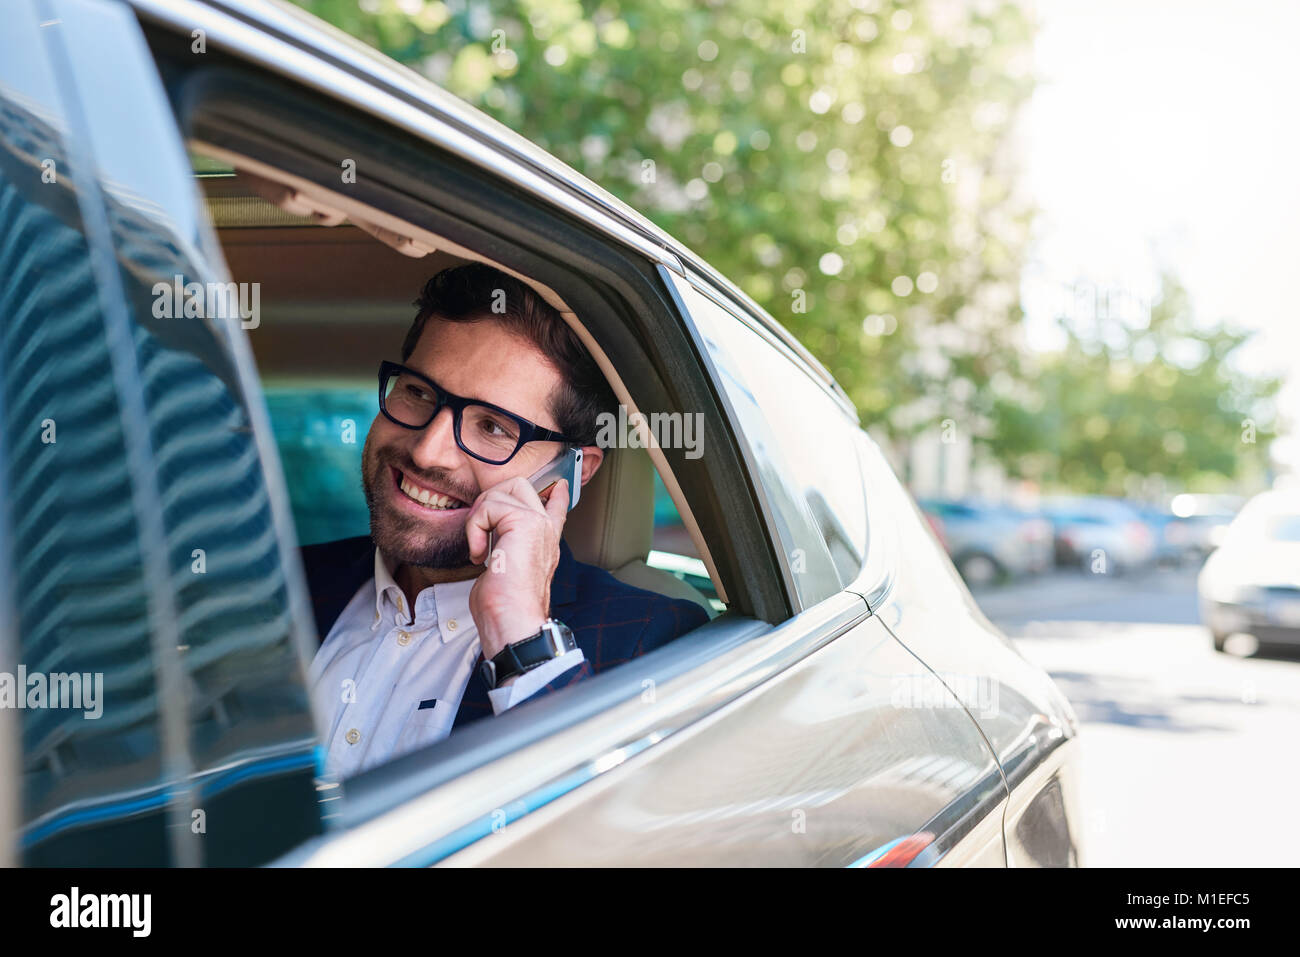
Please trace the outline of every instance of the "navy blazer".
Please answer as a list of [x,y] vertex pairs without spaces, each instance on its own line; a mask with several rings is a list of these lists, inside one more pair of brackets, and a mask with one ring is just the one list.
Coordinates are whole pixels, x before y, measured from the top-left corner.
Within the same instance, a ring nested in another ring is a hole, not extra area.
[[[670,598],[623,583],[602,569],[576,561],[566,543],[561,542],[559,561],[551,583],[551,616],[568,624],[584,654],[584,663],[559,675],[527,700],[569,685],[652,650],[709,620],[703,607],[688,600]],[[374,577],[374,543],[368,535],[304,547],[301,552],[314,612],[319,641],[323,642],[335,622],[361,586]],[[453,729],[494,713],[476,662],[453,725]]]

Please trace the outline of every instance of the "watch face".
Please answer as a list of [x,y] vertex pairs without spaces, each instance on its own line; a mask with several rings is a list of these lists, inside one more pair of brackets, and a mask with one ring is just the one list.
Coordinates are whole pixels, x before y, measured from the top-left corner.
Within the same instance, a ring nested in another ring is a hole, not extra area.
[[551,640],[549,649],[552,653],[551,657],[558,657],[575,647],[572,631],[564,623],[554,619],[548,619],[542,629],[550,636]]
[[480,665],[480,674],[489,690],[494,690],[496,677],[495,674],[495,666],[493,662],[489,660],[485,660]]

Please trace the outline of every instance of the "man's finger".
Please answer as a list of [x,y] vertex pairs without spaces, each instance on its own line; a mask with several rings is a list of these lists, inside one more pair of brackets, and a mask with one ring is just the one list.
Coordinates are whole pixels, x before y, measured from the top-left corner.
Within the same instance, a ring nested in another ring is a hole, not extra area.
[[480,494],[479,500],[489,499],[508,502],[540,512],[544,510],[544,505],[536,489],[525,479],[521,477],[517,477],[487,488]]
[[548,499],[545,506],[545,510],[548,517],[558,530],[562,530],[566,520],[570,498],[570,490],[568,480],[560,479],[551,487]]
[[504,501],[498,498],[489,498],[486,492],[471,508],[466,520],[466,534],[471,558],[477,565],[486,561],[488,544],[488,532],[493,530],[504,514],[510,507],[521,507],[512,500]]

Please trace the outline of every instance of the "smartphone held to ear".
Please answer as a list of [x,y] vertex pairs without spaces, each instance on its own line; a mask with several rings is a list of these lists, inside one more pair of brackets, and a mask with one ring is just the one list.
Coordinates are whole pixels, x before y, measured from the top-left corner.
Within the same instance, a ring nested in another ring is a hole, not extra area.
[[[567,480],[569,487],[568,511],[572,509],[579,501],[582,483],[581,479],[583,454],[581,447],[569,447],[545,466],[530,476],[529,482],[544,500],[549,502],[549,492],[560,479]],[[487,538],[487,555],[489,560],[495,548],[495,531],[489,531]]]
[[570,447],[530,477],[529,482],[540,495],[546,498],[546,493],[561,479],[567,480],[569,488],[569,510],[576,506],[579,500],[581,490],[582,458],[582,449],[578,447]]

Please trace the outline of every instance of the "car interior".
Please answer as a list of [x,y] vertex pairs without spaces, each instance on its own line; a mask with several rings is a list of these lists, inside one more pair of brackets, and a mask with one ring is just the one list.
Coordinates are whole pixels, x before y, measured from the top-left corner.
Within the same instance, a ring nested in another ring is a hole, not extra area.
[[[375,372],[382,359],[394,359],[415,312],[412,302],[427,279],[444,269],[471,261],[487,262],[528,282],[582,334],[581,321],[552,290],[461,246],[266,165],[209,144],[191,143],[191,162],[222,252],[234,281],[259,283],[259,322],[249,333],[289,491],[300,544],[307,544],[368,533],[368,516],[359,481],[361,451],[370,422],[376,413]],[[602,567],[627,584],[701,604],[713,617],[726,609],[726,592],[711,564],[705,539],[662,455],[630,447],[610,450],[567,521],[564,537],[578,560]]]

